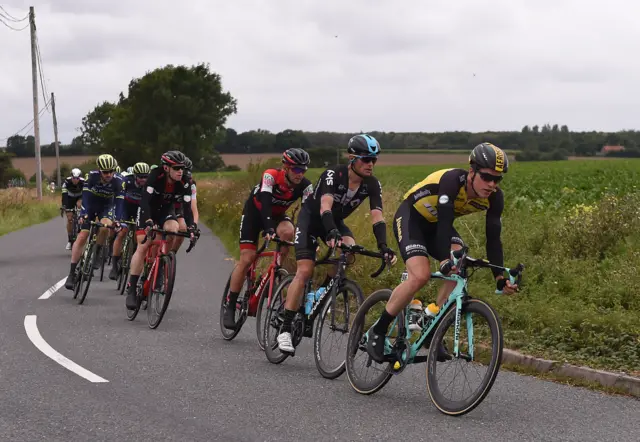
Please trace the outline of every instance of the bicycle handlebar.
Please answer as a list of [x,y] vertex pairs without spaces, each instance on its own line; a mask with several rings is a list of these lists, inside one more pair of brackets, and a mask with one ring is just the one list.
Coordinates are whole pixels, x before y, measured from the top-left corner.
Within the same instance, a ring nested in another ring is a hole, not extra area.
[[[467,255],[469,248],[465,246],[451,253],[455,266],[462,270],[468,267],[475,268],[488,268],[497,269],[508,273],[510,282],[512,284],[518,285],[520,287],[522,279],[522,274],[525,267],[522,263],[517,264],[514,268],[510,268],[493,264],[484,259],[477,259]],[[496,290],[496,294],[502,294],[503,290]],[[436,272],[443,276],[440,272]]]
[[186,233],[178,231],[179,232],[171,232],[163,229],[157,228],[151,228],[145,235],[145,236],[141,243],[142,244],[146,243],[147,239],[151,236],[152,233],[160,233],[164,236],[178,236],[190,239],[190,244],[186,251],[187,254],[192,250],[198,240],[200,236],[200,230],[193,232],[194,236],[195,237],[191,238],[191,233],[188,232]]
[[[351,246],[343,243],[339,246],[342,251],[348,253],[361,255],[380,259],[381,263],[380,267],[374,272],[369,277],[375,278],[380,275],[385,268],[388,264],[387,260],[384,259],[384,254],[377,252],[371,251],[366,249],[362,246],[356,245]],[[335,250],[338,246],[334,245],[334,247],[330,247],[325,255],[320,260],[316,260],[316,265],[322,263],[328,261],[330,256],[335,252]]]
[[270,242],[275,242],[276,244],[289,246],[292,247],[294,246],[294,243],[284,240],[283,240],[278,237],[276,237],[271,240],[268,239],[264,241],[262,245],[256,252],[257,255],[260,255],[269,246]]

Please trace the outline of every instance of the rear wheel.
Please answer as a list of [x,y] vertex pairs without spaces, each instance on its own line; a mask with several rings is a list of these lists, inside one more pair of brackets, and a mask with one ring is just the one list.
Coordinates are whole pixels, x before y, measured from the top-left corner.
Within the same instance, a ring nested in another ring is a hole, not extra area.
[[231,277],[232,272],[227,281],[221,300],[219,319],[220,328],[222,335],[225,340],[231,340],[235,338],[241,329],[247,316],[246,308],[242,307],[247,304],[243,302],[246,297],[248,297],[247,290],[249,286],[249,279],[245,276],[244,282],[237,299],[235,311],[235,322],[236,326],[235,329],[231,330],[224,327],[224,312],[229,294]]
[[280,351],[278,347],[277,337],[279,334],[283,322],[284,304],[286,297],[284,293],[293,280],[294,275],[287,275],[280,283],[273,292],[271,305],[267,307],[263,325],[264,333],[264,349],[267,359],[272,363],[279,364],[285,360],[289,355]]
[[176,271],[176,257],[174,252],[170,251],[167,255],[162,256],[159,262],[160,266],[155,280],[150,287],[150,291],[148,299],[147,311],[149,328],[153,329],[157,328],[160,324],[167,310],[172,294],[174,286]]

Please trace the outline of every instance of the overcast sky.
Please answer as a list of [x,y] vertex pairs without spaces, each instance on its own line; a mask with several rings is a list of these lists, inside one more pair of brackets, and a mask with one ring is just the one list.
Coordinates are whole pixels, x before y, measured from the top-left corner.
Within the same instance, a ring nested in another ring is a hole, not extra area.
[[[519,130],[524,124],[567,124],[571,130],[615,130],[639,128],[640,28],[636,23],[640,6],[628,0],[369,0],[78,0],[22,1],[12,0],[0,3],[11,15],[21,19],[27,14],[29,5],[34,5],[47,91],[55,92],[60,138],[65,144],[78,134],[81,118],[103,100],[115,101],[133,78],[162,65],[207,63],[222,76],[223,87],[238,99],[238,113],[228,120],[228,125],[239,131],[261,128],[276,132],[287,128],[320,131],[357,132],[361,130],[407,131],[482,130]],[[29,29],[17,33],[0,22],[0,144],[33,118]],[[41,142],[53,141],[52,116],[46,111],[41,116]],[[28,21],[16,23],[1,20],[19,29]]]

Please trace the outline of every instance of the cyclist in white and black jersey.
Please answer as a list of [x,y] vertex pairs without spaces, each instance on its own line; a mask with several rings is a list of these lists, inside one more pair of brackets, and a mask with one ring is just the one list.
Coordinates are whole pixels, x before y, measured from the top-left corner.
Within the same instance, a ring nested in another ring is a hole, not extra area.
[[[373,167],[380,152],[380,145],[374,137],[362,133],[351,138],[348,144],[349,164],[342,166],[338,166],[325,170],[318,180],[313,192],[302,205],[298,217],[295,234],[295,245],[297,265],[295,277],[288,289],[285,305],[283,326],[277,339],[280,351],[294,353],[291,336],[291,323],[301,303],[305,283],[312,277],[315,264],[315,257],[317,245],[316,237],[323,238],[329,247],[343,243],[350,245],[355,244],[353,234],[343,221],[361,205],[368,197],[374,234],[380,251],[385,254],[387,259],[395,261],[395,254],[387,245],[386,225],[383,216],[382,206],[381,185],[373,173]],[[335,275],[336,269],[331,269],[323,286]]]

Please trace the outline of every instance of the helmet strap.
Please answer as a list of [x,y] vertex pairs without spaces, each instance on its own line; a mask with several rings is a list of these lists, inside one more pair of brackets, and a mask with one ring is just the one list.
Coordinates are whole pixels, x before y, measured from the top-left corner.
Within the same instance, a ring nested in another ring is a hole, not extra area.
[[357,158],[352,158],[354,159],[350,159],[349,164],[352,171],[360,178],[364,180],[366,177],[357,172],[354,166],[354,164]]

